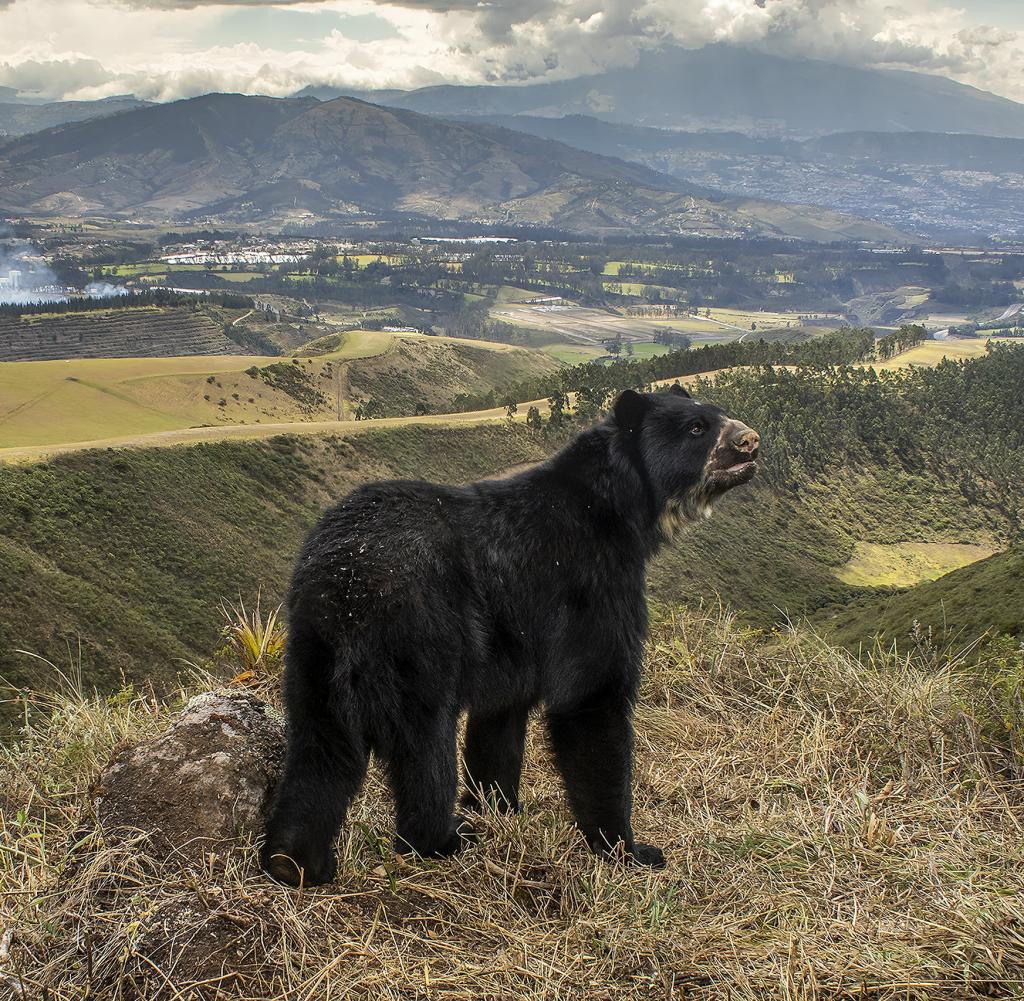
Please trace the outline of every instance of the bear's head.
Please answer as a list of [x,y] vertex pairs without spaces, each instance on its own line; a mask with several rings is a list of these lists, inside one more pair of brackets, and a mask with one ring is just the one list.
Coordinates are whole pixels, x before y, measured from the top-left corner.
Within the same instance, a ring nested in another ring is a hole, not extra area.
[[710,516],[713,503],[729,490],[752,479],[758,470],[759,434],[740,421],[729,417],[719,407],[692,399],[682,387],[677,384],[668,389],[652,393],[623,392],[616,400],[611,418],[634,462],[639,464],[658,505],[662,528],[670,535],[683,521]]

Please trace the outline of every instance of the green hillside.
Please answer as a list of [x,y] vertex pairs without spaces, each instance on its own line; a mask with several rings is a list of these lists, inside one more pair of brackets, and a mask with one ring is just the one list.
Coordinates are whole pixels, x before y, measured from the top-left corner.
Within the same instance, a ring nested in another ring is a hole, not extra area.
[[17,685],[44,689],[53,679],[40,664],[19,650],[46,656],[63,668],[80,657],[86,682],[109,691],[119,686],[122,674],[133,681],[171,682],[185,661],[208,657],[216,642],[221,601],[242,596],[248,603],[261,587],[270,602],[281,600],[301,538],[327,504],[362,481],[375,478],[416,477],[459,482],[544,457],[546,444],[520,427],[485,426],[430,428],[413,426],[346,437],[310,436],[165,449],[81,452],[41,464],[0,468],[0,593],[5,597],[0,626],[0,677]]
[[[85,680],[111,691],[122,680],[170,682],[185,661],[206,657],[215,646],[222,600],[240,596],[250,603],[260,588],[272,603],[281,598],[300,538],[329,501],[364,481],[409,476],[456,483],[544,458],[573,428],[536,431],[517,425],[405,426],[338,437],[320,434],[170,448],[82,451],[33,465],[0,467],[0,585],[5,613],[0,623],[0,675],[17,684],[46,687],[46,672],[20,649],[43,655],[65,666],[80,655]],[[699,390],[763,432],[766,466],[757,484],[726,497],[712,519],[688,526],[651,567],[651,595],[664,608],[724,601],[752,624],[768,628],[790,617],[816,616],[864,597],[866,591],[840,579],[859,542],[972,544],[1002,550],[1019,538],[1023,503],[1018,480],[1024,350],[997,347],[982,359],[880,376],[856,368],[738,370]],[[994,625],[1011,632],[1014,590],[996,579],[961,625],[974,634]],[[1000,565],[998,556],[913,592],[929,595],[929,590]],[[869,610],[860,629],[871,628],[877,616]]]
[[964,645],[984,635],[1024,637],[1024,547],[1018,545],[932,581],[924,582],[902,592],[861,600],[823,620],[833,640],[853,649],[870,644],[877,633],[885,643],[907,648],[914,645],[913,633],[930,637],[935,645]]

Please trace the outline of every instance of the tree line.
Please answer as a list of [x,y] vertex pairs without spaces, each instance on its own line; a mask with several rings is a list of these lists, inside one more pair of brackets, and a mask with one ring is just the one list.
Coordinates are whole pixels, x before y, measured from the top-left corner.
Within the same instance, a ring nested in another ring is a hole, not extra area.
[[617,393],[629,388],[642,389],[660,381],[740,366],[790,365],[816,367],[843,365],[873,359],[876,339],[872,330],[849,328],[802,343],[756,340],[707,345],[696,349],[684,348],[646,359],[616,360],[604,365],[584,362],[549,375],[523,380],[483,394],[459,394],[453,401],[457,410],[480,410],[543,398],[548,399],[551,412],[549,423],[556,427],[569,418],[571,408],[574,419],[584,423],[595,419]]
[[252,297],[238,294],[213,292],[200,295],[176,292],[166,289],[150,289],[102,298],[72,298],[56,301],[0,305],[0,316],[14,316],[74,313],[93,311],[104,311],[152,306],[165,307],[201,304],[211,304],[225,308],[246,309],[253,306]]

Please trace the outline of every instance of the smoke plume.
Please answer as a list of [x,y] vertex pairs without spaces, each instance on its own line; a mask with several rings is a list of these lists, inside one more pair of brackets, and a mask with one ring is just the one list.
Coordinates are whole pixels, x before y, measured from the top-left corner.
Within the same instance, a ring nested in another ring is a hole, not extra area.
[[48,302],[65,302],[75,298],[109,298],[128,294],[128,289],[106,282],[91,282],[82,290],[61,285],[59,279],[40,252],[31,242],[6,235],[10,231],[0,226],[0,305],[29,305]]
[[57,278],[33,245],[27,241],[14,238],[5,238],[0,233],[0,305],[25,305],[53,298],[57,291]]

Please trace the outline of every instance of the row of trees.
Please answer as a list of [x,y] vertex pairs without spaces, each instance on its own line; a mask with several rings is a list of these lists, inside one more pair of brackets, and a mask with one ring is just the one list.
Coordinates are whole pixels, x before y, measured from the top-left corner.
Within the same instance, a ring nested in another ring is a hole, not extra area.
[[911,348],[924,341],[927,337],[927,333],[924,327],[919,325],[904,325],[894,332],[884,335],[876,341],[876,357],[882,360],[887,360]]
[[571,399],[575,398],[574,417],[583,423],[593,420],[605,409],[614,395],[627,388],[642,389],[655,382],[739,366],[796,365],[821,368],[868,360],[874,356],[875,337],[871,330],[848,329],[803,343],[754,341],[707,345],[697,349],[680,349],[642,360],[617,360],[604,365],[585,362],[550,375],[521,381],[485,394],[459,394],[453,403],[458,410],[486,409],[526,400],[547,398],[551,409],[550,424],[558,426],[568,419]]
[[213,292],[201,295],[174,292],[166,289],[150,289],[121,295],[113,295],[102,298],[71,298],[67,300],[16,304],[0,304],[0,316],[21,316],[25,315],[74,313],[103,310],[135,308],[149,306],[165,307],[208,304],[225,308],[244,309],[251,308],[253,304],[252,297],[225,292]]

